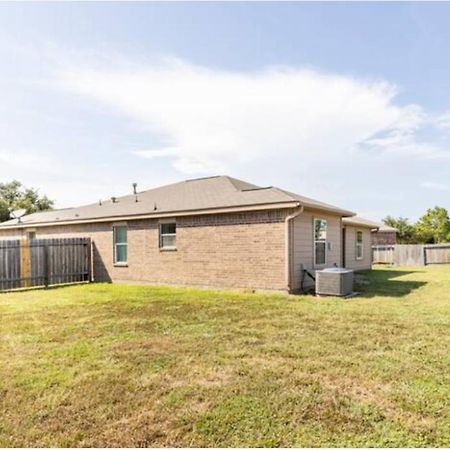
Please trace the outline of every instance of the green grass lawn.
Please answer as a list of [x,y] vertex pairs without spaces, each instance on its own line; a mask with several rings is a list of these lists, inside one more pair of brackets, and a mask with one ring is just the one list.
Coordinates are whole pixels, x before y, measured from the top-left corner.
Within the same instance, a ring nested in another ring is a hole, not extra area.
[[323,298],[140,286],[93,284],[34,291],[0,294],[0,446],[20,446],[411,446],[450,446],[450,266],[410,269],[377,269],[368,275],[369,284],[358,286],[363,295],[352,299]]

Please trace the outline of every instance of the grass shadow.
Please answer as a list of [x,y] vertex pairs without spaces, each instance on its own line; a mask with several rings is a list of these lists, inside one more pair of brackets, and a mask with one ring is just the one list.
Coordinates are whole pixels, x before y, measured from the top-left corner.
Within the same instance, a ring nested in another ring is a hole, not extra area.
[[396,279],[411,274],[417,274],[418,271],[384,269],[380,269],[378,270],[365,271],[357,274],[355,278],[355,289],[360,293],[361,297],[367,297],[367,298],[379,296],[401,297],[409,294],[414,290],[428,284],[424,281]]
[[39,291],[37,290],[45,291],[58,289],[72,286],[85,285],[91,284],[91,281],[77,281],[75,282],[70,282],[57,284],[53,284],[48,286],[41,285],[37,286],[24,287],[9,289],[1,290],[0,293],[1,294],[22,293],[32,291]]

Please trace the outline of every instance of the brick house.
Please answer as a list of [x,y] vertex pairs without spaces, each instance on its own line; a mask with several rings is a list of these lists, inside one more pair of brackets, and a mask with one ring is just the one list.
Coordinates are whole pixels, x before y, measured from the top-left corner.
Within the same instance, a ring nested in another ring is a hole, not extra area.
[[[137,282],[235,288],[273,289],[294,292],[307,287],[312,283],[303,270],[311,271],[332,266],[342,266],[345,260],[350,264],[350,255],[354,255],[357,261],[356,268],[370,268],[370,261],[363,258],[370,253],[370,228],[360,224],[344,224],[343,218],[354,216],[352,212],[274,187],[260,187],[225,175],[185,181],[86,206],[35,213],[0,224],[0,239],[16,238],[91,237],[93,244],[94,277],[96,281]],[[344,231],[347,226],[354,237],[343,240]]]

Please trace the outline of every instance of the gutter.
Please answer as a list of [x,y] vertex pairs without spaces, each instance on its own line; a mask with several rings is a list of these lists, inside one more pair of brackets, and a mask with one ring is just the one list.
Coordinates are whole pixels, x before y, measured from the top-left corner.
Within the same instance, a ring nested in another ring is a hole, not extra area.
[[291,226],[292,220],[301,215],[304,211],[304,206],[298,203],[297,207],[299,208],[296,212],[286,217],[285,222],[285,266],[286,284],[288,292],[292,292],[292,252],[292,248],[293,240],[291,234]]

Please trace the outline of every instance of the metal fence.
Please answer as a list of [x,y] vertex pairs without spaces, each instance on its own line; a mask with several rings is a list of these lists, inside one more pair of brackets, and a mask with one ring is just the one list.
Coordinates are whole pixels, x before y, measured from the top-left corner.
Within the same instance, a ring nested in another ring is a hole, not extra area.
[[428,244],[424,245],[420,244],[408,245],[404,244],[392,245],[378,245],[372,247],[372,260],[374,264],[388,264],[402,266],[420,266],[432,264],[450,264],[450,243],[448,244]]
[[58,239],[7,240],[0,241],[0,291],[22,288],[82,282],[91,280],[91,242],[89,238],[62,238]]

